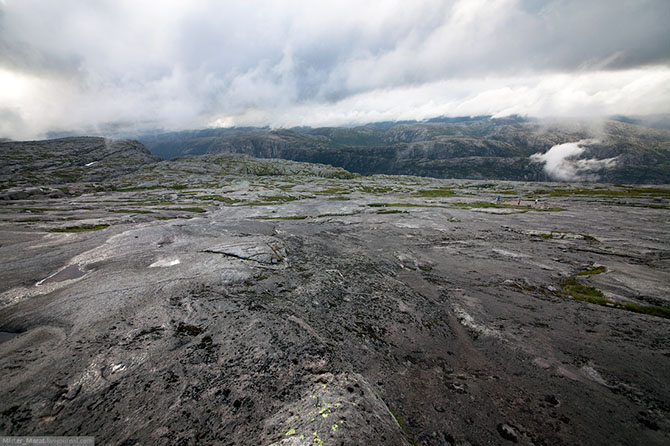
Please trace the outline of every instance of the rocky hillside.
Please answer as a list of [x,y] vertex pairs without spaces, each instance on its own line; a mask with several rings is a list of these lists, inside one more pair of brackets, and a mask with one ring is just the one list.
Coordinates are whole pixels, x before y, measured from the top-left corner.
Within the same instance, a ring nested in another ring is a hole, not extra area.
[[365,175],[382,173],[427,176],[439,178],[464,178],[548,181],[554,179],[543,168],[542,164],[530,162],[530,155],[547,152],[554,145],[596,138],[599,142],[588,147],[580,159],[602,159],[616,157],[616,163],[612,168],[595,171],[599,181],[617,183],[670,183],[670,132],[610,120],[597,126],[592,123],[565,121],[557,122],[531,121],[515,118],[496,119],[484,118],[463,121],[387,124],[370,125],[352,128],[301,128],[274,130],[263,128],[213,129],[146,136],[140,138],[153,154],[166,158],[187,154],[220,153],[242,153],[263,158],[278,158],[329,164]]
[[[97,137],[72,137],[42,141],[0,142],[0,189],[4,198],[14,199],[19,196],[47,194],[59,194],[54,190],[43,188],[47,186],[62,185],[71,185],[75,188],[80,188],[86,184],[100,182],[136,171],[142,166],[156,162],[160,159],[154,156],[139,142],[128,140],[113,140]],[[35,185],[43,186],[42,189],[26,188]]]

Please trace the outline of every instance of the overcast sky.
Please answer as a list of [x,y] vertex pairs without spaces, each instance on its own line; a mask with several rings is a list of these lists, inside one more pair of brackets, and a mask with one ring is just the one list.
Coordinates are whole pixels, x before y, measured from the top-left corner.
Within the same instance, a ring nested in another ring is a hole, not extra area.
[[423,119],[436,116],[503,115],[600,117],[615,114],[637,115],[670,112],[670,0],[602,0],[318,1],[269,1],[0,0],[0,137],[34,138],[59,129],[95,134],[113,129],[176,129],[239,125],[338,125],[402,119]]

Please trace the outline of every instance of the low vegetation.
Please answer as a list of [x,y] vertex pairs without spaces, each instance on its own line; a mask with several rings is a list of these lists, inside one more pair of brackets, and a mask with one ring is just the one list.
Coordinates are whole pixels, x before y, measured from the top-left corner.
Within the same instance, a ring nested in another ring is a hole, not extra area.
[[146,210],[128,209],[111,209],[107,212],[114,213],[119,213],[140,214],[150,214],[154,212]]
[[87,225],[73,226],[62,228],[55,228],[50,230],[50,232],[58,232],[73,233],[80,232],[95,231],[104,229],[110,226],[109,224],[99,224],[95,225]]
[[514,209],[528,211],[551,212],[563,211],[563,208],[553,207],[549,208],[528,206],[529,205],[516,205],[500,203],[490,202],[465,202],[451,203],[451,205],[455,207],[468,208],[491,208]]
[[163,210],[170,211],[186,212],[197,213],[203,213],[207,212],[206,209],[201,208],[197,207],[180,207],[178,208],[163,208]]
[[407,203],[370,203],[366,206],[373,207],[411,207],[434,208],[445,208],[448,206],[434,205],[425,204]]
[[602,265],[600,266],[594,267],[588,270],[579,272],[575,275],[580,276],[592,275],[601,274],[607,272],[607,267]]
[[577,195],[582,196],[616,197],[661,197],[670,198],[670,189],[655,187],[637,187],[619,186],[619,189],[608,188],[604,189],[592,188],[594,189],[578,188],[538,190],[534,193],[538,195],[547,195],[556,197],[575,196]]
[[434,189],[420,190],[413,193],[413,196],[430,198],[443,197],[454,196],[455,194],[452,188],[436,188]]
[[227,197],[219,195],[199,195],[194,197],[196,199],[206,201],[216,201],[231,205],[233,204],[242,202],[243,200],[232,198]]
[[565,279],[561,282],[562,289],[559,293],[561,296],[572,299],[615,308],[648,315],[665,318],[670,318],[670,308],[653,305],[642,305],[631,303],[621,303],[606,298],[603,292],[592,286],[581,283],[574,278],[570,277]]
[[286,216],[266,217],[256,217],[257,219],[264,220],[303,220],[308,218],[308,216],[304,216],[300,215],[302,216]]

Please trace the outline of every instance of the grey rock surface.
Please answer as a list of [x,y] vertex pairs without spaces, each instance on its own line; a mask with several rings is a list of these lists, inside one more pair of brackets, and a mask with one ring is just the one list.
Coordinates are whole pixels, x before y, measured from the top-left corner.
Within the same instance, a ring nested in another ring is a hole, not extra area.
[[[361,445],[459,445],[472,444],[570,445],[665,445],[670,437],[670,321],[649,309],[670,307],[669,189],[500,182],[459,181],[387,176],[341,178],[325,168],[275,160],[272,171],[248,157],[211,156],[199,168],[197,157],[156,163],[102,184],[104,190],[44,201],[21,199],[0,202],[0,435],[94,435],[98,444]],[[576,299],[575,289],[593,293],[593,302]],[[507,213],[482,213],[482,209],[503,209]]]

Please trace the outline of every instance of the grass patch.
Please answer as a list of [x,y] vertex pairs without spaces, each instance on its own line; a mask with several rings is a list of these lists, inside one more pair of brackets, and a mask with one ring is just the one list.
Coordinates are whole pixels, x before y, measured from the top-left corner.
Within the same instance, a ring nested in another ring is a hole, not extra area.
[[211,201],[215,201],[222,202],[226,204],[232,204],[230,205],[237,203],[244,201],[243,200],[226,197],[218,195],[199,195],[201,196],[196,196],[194,197],[195,199]]
[[498,203],[490,202],[461,202],[457,203],[452,203],[452,206],[456,207],[465,208],[494,208],[515,209],[527,211],[550,212],[563,211],[563,208],[537,208],[530,206],[514,205]]
[[455,194],[452,188],[438,188],[434,189],[423,190],[417,191],[412,194],[413,196],[430,198],[441,197],[453,196]]
[[316,218],[330,217],[334,217],[349,216],[355,215],[355,213],[327,213],[323,214],[319,214]]
[[154,212],[146,210],[125,209],[110,209],[112,210],[108,210],[108,212],[113,213],[120,213],[139,214],[150,214]]
[[614,302],[605,298],[603,292],[589,285],[585,285],[571,277],[565,279],[561,284],[564,294],[568,297],[570,297],[576,300],[599,304],[599,305],[614,304]]
[[316,191],[314,191],[315,194],[322,195],[334,195],[347,194],[351,191],[347,188],[334,187],[330,187],[322,190]]
[[375,213],[380,214],[406,214],[409,212],[395,209],[390,209],[388,210],[380,210]]
[[130,187],[126,186],[122,186],[118,187],[112,185],[110,189],[113,191],[120,192],[132,192],[150,190],[154,190],[163,188],[163,186],[161,185],[152,185],[150,186],[134,186]]
[[161,210],[172,211],[190,212],[193,213],[203,213],[207,212],[206,209],[201,208],[197,207],[181,207],[179,208],[164,208]]
[[652,306],[644,306],[631,303],[623,304],[623,308],[629,311],[644,314],[660,317],[666,318],[670,319],[670,308],[658,306],[650,305]]
[[400,427],[406,438],[410,441],[413,446],[421,444],[410,434],[406,422],[391,406],[387,405],[388,410],[392,415]]
[[259,198],[264,201],[267,202],[287,202],[299,200],[301,197],[292,196],[288,195],[282,195],[278,196],[260,196]]
[[100,224],[96,225],[87,225],[73,226],[62,228],[55,228],[50,230],[50,232],[80,232],[95,231],[104,229],[110,226],[109,224]]
[[670,189],[651,187],[628,187],[624,186],[623,189],[611,190],[613,189],[596,189],[576,188],[566,189],[544,190],[539,190],[535,191],[535,194],[547,195],[557,197],[561,197],[578,195],[587,196],[614,197],[642,197],[657,196],[670,198]]
[[603,292],[594,287],[583,284],[571,277],[564,280],[560,283],[563,289],[559,294],[564,297],[595,304],[629,311],[642,314],[665,318],[670,318],[670,308],[653,305],[642,305],[631,303],[621,303],[605,298]]
[[592,275],[601,274],[607,272],[607,267],[605,266],[599,266],[585,271],[578,272],[575,276],[581,276]]
[[308,218],[308,216],[278,216],[276,217],[256,217],[257,219],[264,220],[303,220]]
[[436,205],[421,204],[409,203],[370,203],[366,206],[373,207],[410,207],[433,208],[446,208],[446,206]]
[[380,194],[387,193],[393,191],[393,188],[388,186],[364,186],[362,185],[357,187],[357,188],[360,192],[374,194]]

